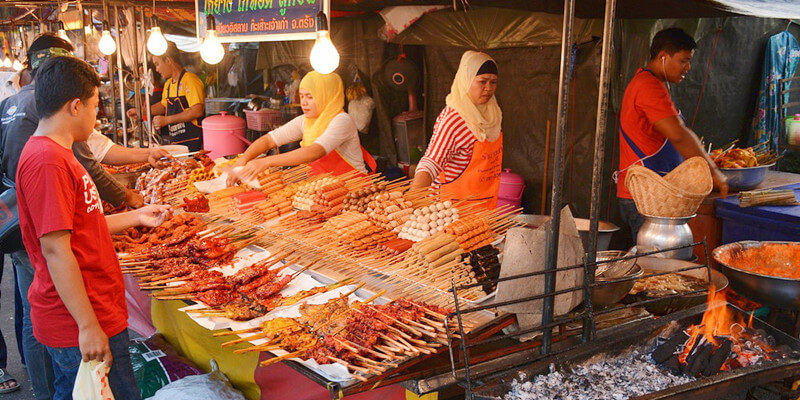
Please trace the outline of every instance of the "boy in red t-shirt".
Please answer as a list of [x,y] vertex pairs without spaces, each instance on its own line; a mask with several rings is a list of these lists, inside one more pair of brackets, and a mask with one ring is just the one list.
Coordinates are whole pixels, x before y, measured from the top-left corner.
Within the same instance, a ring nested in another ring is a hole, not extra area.
[[644,68],[640,68],[625,90],[620,115],[620,151],[619,172],[615,174],[621,218],[630,226],[635,243],[639,228],[645,220],[639,213],[624,183],[627,169],[634,164],[641,164],[663,175],[672,170],[685,159],[697,156],[704,157],[710,165],[715,188],[725,197],[728,187],[725,178],[704,150],[696,134],[687,127],[672,101],[669,91],[669,83],[680,83],[691,68],[690,63],[697,45],[691,36],[679,28],[669,28],[659,32],[654,36],[650,50],[651,59]]
[[23,240],[36,273],[28,293],[34,336],[46,347],[52,358],[55,375],[55,399],[70,399],[80,361],[98,360],[110,363],[109,383],[117,400],[140,398],[128,355],[127,314],[122,274],[110,237],[110,232],[117,232],[137,225],[158,226],[170,209],[166,206],[148,206],[135,211],[104,217],[97,190],[90,176],[73,155],[71,148],[74,142],[85,141],[92,132],[98,104],[99,77],[89,64],[74,57],[55,57],[45,63],[37,73],[36,106],[41,118],[36,131],[22,150],[17,172],[18,209]]

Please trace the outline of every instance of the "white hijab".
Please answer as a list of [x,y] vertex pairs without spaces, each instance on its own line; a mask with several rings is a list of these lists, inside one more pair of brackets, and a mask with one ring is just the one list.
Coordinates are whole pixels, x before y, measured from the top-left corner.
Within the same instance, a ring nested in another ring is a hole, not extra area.
[[456,110],[463,119],[477,140],[494,142],[499,136],[501,131],[502,114],[494,95],[486,104],[478,105],[473,102],[469,95],[469,89],[480,67],[487,61],[495,62],[488,54],[474,51],[466,51],[462,56],[458,69],[451,87],[451,91],[446,98],[446,104]]

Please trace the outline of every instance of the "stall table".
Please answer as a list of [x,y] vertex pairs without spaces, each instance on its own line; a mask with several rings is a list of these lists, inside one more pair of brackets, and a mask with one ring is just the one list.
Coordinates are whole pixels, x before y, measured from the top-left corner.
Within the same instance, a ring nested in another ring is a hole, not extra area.
[[[290,398],[300,400],[322,400],[331,398],[330,391],[289,366],[289,362],[280,363],[265,367],[260,367],[258,362],[273,357],[267,353],[254,352],[234,355],[233,350],[250,347],[246,342],[235,346],[223,348],[221,344],[231,339],[227,337],[213,337],[212,332],[194,322],[185,312],[178,311],[187,304],[180,300],[152,301],[152,316],[155,327],[177,351],[205,371],[210,371],[210,359],[214,359],[222,372],[226,375],[233,385],[245,395],[248,400]],[[348,400],[402,400],[420,398],[434,400],[436,396],[416,397],[398,384],[394,384],[344,398]]]
[[[709,251],[722,244],[722,222],[717,218],[716,207],[716,200],[720,198],[719,192],[712,192],[703,202],[697,211],[697,216],[688,222],[693,234],[696,242],[706,239]],[[800,183],[800,174],[796,174],[776,171],[767,171],[766,178],[755,190],[772,189],[789,185]],[[699,263],[705,263],[706,259],[702,247],[697,247],[694,251]],[[729,197],[735,197],[737,192],[729,193]]]

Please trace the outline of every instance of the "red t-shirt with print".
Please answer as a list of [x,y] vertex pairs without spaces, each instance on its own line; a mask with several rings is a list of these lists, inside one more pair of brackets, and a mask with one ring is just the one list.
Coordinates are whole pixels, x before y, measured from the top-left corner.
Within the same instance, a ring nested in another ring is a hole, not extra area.
[[63,230],[71,230],[71,247],[81,272],[87,294],[102,329],[110,337],[123,331],[127,326],[127,313],[123,278],[102,209],[98,193],[89,174],[75,158],[71,150],[63,147],[47,137],[35,136],[29,139],[21,154],[17,172],[18,210],[23,241],[36,273],[28,293],[34,336],[44,345],[61,348],[79,346],[79,332],[77,324],[67,309],[56,290],[42,250],[39,238],[48,233]]
[[[679,114],[672,101],[664,82],[647,70],[640,69],[628,85],[624,93],[620,115],[620,124],[625,133],[645,155],[651,155],[660,150],[666,138],[660,133],[654,129],[654,124],[661,119]],[[620,131],[619,141],[620,145],[619,175],[617,181],[617,197],[630,199],[631,195],[625,186],[626,169],[640,158],[628,144]]]

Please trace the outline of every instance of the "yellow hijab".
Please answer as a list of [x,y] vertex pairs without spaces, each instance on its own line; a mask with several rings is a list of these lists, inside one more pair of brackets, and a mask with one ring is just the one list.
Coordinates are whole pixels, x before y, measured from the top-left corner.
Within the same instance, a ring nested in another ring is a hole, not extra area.
[[344,93],[342,80],[336,73],[322,74],[315,71],[310,71],[300,82],[299,88],[308,90],[313,98],[317,108],[321,113],[315,118],[305,118],[303,137],[301,141],[301,146],[305,147],[311,145],[320,136],[324,133],[332,119],[343,111],[344,103]]
[[502,113],[494,95],[486,104],[480,105],[475,104],[469,96],[469,89],[476,75],[483,63],[490,60],[495,62],[490,56],[482,52],[466,51],[462,56],[458,69],[451,87],[451,91],[446,98],[446,104],[456,110],[478,141],[488,141],[493,142],[498,138],[501,131]]

